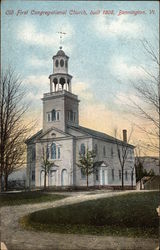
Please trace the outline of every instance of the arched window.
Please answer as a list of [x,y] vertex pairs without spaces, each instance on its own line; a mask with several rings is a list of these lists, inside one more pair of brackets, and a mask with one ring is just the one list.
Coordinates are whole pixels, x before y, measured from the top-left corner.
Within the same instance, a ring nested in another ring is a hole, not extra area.
[[81,179],[86,179],[86,175],[84,169],[81,168]]
[[58,67],[59,63],[59,61],[57,59],[55,63],[56,67]]
[[85,155],[85,145],[83,144],[81,144],[80,154]]
[[49,146],[47,146],[46,151],[46,158],[49,159]]
[[127,182],[128,178],[128,173],[129,172],[125,171],[125,179]]
[[64,78],[60,78],[60,85],[62,86],[62,90],[65,83],[65,79]]
[[119,171],[119,180],[123,179],[122,178],[122,173],[120,169]]
[[63,67],[64,65],[64,60],[62,58],[60,61],[60,66]]
[[60,159],[60,147],[58,147],[58,159]]
[[66,59],[65,64],[66,69],[68,67],[68,63]]
[[56,111],[53,109],[51,113],[52,115],[52,121],[56,120]]
[[96,179],[97,182],[99,179],[99,170],[97,168],[95,171]]
[[114,169],[112,169],[112,180],[114,180]]
[[57,78],[54,78],[53,80],[54,84],[57,84],[58,82]]
[[52,143],[51,148],[51,159],[56,159],[56,144],[54,143]]

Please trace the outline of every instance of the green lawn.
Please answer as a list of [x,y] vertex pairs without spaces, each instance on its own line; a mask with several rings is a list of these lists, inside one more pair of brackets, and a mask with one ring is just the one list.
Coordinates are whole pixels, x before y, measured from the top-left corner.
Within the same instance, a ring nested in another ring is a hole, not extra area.
[[51,232],[70,233],[86,234],[107,235],[115,235],[119,236],[123,235],[136,237],[135,236],[149,237],[158,238],[158,216],[156,210],[157,205],[158,207],[159,193],[157,192],[147,192],[145,193],[134,193],[113,197],[100,199],[92,201],[88,201],[72,205],[71,205],[43,210],[32,213],[22,219],[21,222],[26,228],[30,229],[47,231]]
[[4,194],[0,194],[0,207],[5,206],[9,206],[25,204],[29,204],[45,202],[53,201],[61,199],[66,197],[66,196],[55,194],[46,194],[41,191],[29,191],[27,192],[12,193]]

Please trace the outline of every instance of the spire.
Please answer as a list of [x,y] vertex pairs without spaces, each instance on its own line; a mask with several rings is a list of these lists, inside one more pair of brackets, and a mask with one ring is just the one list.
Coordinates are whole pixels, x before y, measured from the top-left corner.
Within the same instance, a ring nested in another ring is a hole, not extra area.
[[62,49],[62,41],[63,35],[64,35],[68,34],[64,32],[59,31],[61,32],[56,32],[60,35],[59,39],[60,37],[60,47],[58,48]]

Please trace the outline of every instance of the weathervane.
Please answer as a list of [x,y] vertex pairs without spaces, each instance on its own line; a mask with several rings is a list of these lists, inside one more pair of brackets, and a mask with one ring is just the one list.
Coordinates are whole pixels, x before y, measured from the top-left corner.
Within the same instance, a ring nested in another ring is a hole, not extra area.
[[68,34],[64,32],[58,32],[56,33],[60,34],[60,49],[62,49],[62,41],[63,35]]

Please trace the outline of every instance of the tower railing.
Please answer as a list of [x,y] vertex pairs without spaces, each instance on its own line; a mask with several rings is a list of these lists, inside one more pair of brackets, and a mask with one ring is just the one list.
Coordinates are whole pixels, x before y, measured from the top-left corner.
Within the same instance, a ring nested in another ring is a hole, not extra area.
[[58,91],[46,93],[43,94],[43,98],[44,97],[56,96],[65,94],[71,97],[78,98],[78,96],[66,90],[60,90]]

